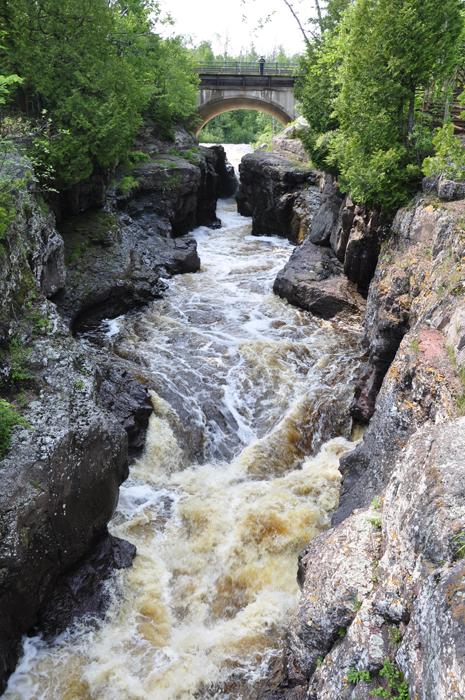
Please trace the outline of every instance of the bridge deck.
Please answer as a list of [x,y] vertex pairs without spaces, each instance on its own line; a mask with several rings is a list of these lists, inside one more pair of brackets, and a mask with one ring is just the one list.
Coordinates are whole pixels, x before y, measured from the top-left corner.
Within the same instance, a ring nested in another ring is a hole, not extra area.
[[265,87],[278,88],[292,87],[295,85],[297,78],[293,76],[269,75],[264,74],[263,76],[258,74],[252,75],[247,75],[243,74],[235,75],[231,74],[227,75],[223,74],[208,74],[200,73],[200,88],[214,88],[218,86],[232,88],[236,87],[255,88],[267,88]]

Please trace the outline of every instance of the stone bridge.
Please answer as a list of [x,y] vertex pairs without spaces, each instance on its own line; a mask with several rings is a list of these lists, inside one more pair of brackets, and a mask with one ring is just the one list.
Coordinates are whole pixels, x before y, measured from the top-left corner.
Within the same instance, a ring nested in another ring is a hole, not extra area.
[[240,109],[250,109],[264,112],[272,116],[285,125],[297,118],[296,105],[294,94],[294,85],[298,79],[296,67],[274,63],[266,65],[263,75],[259,73],[258,65],[230,62],[216,66],[213,63],[209,65],[204,62],[198,70],[200,79],[198,103],[198,114],[201,120],[196,132],[197,134],[204,125],[214,117],[225,112]]

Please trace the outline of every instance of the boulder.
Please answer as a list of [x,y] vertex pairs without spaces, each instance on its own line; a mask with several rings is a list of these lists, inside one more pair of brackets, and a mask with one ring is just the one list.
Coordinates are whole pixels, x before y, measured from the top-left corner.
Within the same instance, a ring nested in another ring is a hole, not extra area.
[[350,283],[343,275],[342,267],[332,251],[328,248],[322,248],[315,245],[307,238],[303,244],[295,249],[287,264],[277,275],[273,288],[274,293],[281,297],[321,318],[328,319],[343,311],[355,311],[363,307],[363,301]]
[[299,165],[276,153],[254,152],[243,157],[240,166],[240,186],[236,197],[239,214],[252,217],[252,235],[275,235],[287,238],[292,242],[297,243],[301,242],[308,232],[309,218],[307,213],[304,214],[305,224],[298,212],[303,210],[307,211],[307,206],[311,200],[311,217],[318,203],[318,192],[314,186],[320,176],[315,170]]

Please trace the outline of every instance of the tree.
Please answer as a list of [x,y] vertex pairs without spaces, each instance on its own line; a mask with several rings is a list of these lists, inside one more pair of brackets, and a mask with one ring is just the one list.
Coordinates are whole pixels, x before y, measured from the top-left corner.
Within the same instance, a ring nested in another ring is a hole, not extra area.
[[[340,186],[358,202],[392,209],[404,202],[419,183],[422,161],[431,148],[431,130],[415,108],[415,92],[436,81],[440,83],[453,70],[462,24],[460,0],[358,0],[348,4],[342,16],[336,6],[340,19],[320,35],[307,59],[311,65],[305,82],[304,113],[311,123],[313,138],[313,155],[320,156],[320,164],[338,174]],[[311,99],[321,94],[320,106],[311,107]]]
[[6,37],[0,50],[3,66],[23,79],[17,94],[17,105],[27,118],[40,116],[44,109],[51,115],[53,126],[48,139],[36,140],[34,144],[35,155],[43,164],[54,168],[58,187],[65,188],[89,175],[95,166],[110,167],[127,154],[131,147],[141,122],[143,111],[149,111],[168,131],[175,121],[185,120],[195,112],[198,81],[192,70],[192,64],[179,39],[164,40],[155,31],[160,12],[157,3],[152,0],[109,1],[105,0],[4,0],[0,7],[0,30]]

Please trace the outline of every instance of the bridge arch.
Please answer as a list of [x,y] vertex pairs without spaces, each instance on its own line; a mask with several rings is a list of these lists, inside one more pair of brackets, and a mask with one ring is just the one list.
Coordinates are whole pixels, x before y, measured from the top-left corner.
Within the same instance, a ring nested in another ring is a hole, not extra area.
[[205,124],[218,115],[232,110],[246,109],[264,112],[275,118],[285,126],[295,119],[295,115],[285,110],[282,106],[271,100],[267,100],[259,97],[244,95],[240,95],[228,97],[222,95],[221,97],[214,99],[210,99],[198,107],[198,116],[202,120],[196,131],[197,136]]

